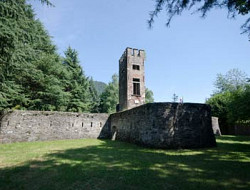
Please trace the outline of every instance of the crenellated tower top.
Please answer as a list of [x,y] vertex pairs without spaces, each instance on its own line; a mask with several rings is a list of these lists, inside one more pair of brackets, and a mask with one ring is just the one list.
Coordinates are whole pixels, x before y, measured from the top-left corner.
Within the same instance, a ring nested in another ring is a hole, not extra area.
[[141,105],[145,103],[145,82],[144,69],[145,51],[132,48],[126,48],[126,49],[121,57],[119,61],[119,109],[120,111],[132,108]]

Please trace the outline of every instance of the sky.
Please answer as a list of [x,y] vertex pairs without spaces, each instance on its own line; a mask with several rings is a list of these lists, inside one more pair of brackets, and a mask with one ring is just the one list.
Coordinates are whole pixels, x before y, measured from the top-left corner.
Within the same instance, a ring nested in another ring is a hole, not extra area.
[[206,98],[209,98],[215,90],[214,82],[218,73],[224,74],[231,69],[237,68],[250,76],[250,42],[248,36],[243,34],[240,28],[247,18],[239,16],[235,19],[228,19],[226,10],[220,9],[210,11],[205,19],[201,18],[199,13],[185,12],[180,16],[174,17],[171,23],[170,27],[166,27],[166,16],[164,10],[156,19],[152,29],[148,27],[149,12],[153,10],[155,5],[154,0],[50,0],[56,7],[49,7],[45,5],[41,5],[38,1],[30,0],[38,19],[43,23],[57,48],[60,55],[70,46],[78,52],[81,64],[86,76],[91,76],[95,80],[107,83],[111,81],[111,77],[114,73],[118,73],[119,65],[118,61],[127,46],[129,47],[146,50],[145,73],[145,77],[146,87],[153,91],[155,102],[165,102],[172,101],[174,93],[180,97],[183,97],[184,102],[191,102],[204,103]]

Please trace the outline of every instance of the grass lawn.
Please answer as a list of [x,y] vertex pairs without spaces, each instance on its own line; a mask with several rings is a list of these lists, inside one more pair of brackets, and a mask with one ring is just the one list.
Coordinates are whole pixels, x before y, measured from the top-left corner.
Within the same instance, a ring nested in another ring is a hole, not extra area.
[[82,189],[87,190],[104,189],[157,189],[186,189],[221,189],[229,190],[240,189],[250,189],[250,137],[228,136],[217,137],[217,143],[218,147],[214,148],[186,150],[160,150],[143,148],[135,145],[116,141],[91,139],[42,142],[20,143],[8,144],[0,145],[0,190],[12,189],[24,189],[31,190],[42,189],[46,190],[55,189],[70,189],[75,190]]

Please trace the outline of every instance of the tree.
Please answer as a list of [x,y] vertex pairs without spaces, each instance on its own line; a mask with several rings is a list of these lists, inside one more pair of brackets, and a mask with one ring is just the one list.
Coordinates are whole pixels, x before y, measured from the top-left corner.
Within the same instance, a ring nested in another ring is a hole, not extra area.
[[232,95],[231,101],[228,107],[229,107],[228,119],[230,123],[240,123],[243,121],[250,121],[250,85],[246,85],[245,89],[240,89],[231,93]]
[[93,84],[97,92],[98,96],[100,96],[104,91],[107,85],[106,83],[98,81],[93,81]]
[[178,98],[178,96],[174,93],[172,98],[173,100],[173,102],[177,102]]
[[228,126],[234,125],[233,124],[229,122],[228,116],[230,115],[229,112],[230,112],[229,107],[230,104],[232,99],[232,94],[229,92],[223,92],[225,93],[216,94],[214,95],[205,102],[211,106],[212,114],[212,116],[215,116],[219,118],[219,122],[222,133],[223,134],[228,134]]
[[152,91],[147,88],[146,87],[145,94],[145,99],[146,103],[150,103],[154,102],[153,93],[153,91]]
[[118,79],[118,75],[116,74],[115,73],[112,77],[112,81],[107,85],[104,91],[101,95],[100,98],[101,98],[101,102],[100,106],[101,108],[101,112],[106,113],[112,113],[116,112],[116,107],[119,101],[118,99],[119,97],[119,90]]
[[32,64],[33,68],[29,68],[26,73],[29,73],[25,76],[26,80],[22,79],[24,87],[26,85],[24,92],[30,100],[28,105],[25,107],[28,109],[34,110],[61,111],[65,111],[68,102],[69,94],[65,91],[64,82],[64,78],[67,72],[60,61],[58,55],[54,54],[50,55],[46,54],[44,56],[37,60]]
[[93,113],[99,113],[100,111],[100,98],[96,89],[95,84],[92,77],[91,77],[89,82],[90,86],[89,87],[91,98],[91,102],[92,102],[90,110]]
[[66,110],[68,111],[81,112],[86,112],[90,110],[91,101],[90,94],[89,90],[90,90],[89,80],[85,76],[83,71],[79,63],[78,55],[77,51],[71,48],[72,47],[67,47],[69,48],[63,53],[65,53],[65,57],[63,61],[63,65],[65,66],[68,72],[68,77],[65,82],[65,89],[70,95]]
[[[174,16],[179,15],[185,10],[188,10],[195,9],[194,12],[201,12],[203,18],[207,15],[207,12],[214,8],[224,8],[228,10],[228,18],[232,18],[236,17],[237,13],[239,15],[246,15],[249,13],[250,9],[250,1],[248,0],[224,0],[222,1],[216,0],[166,0],[155,0],[156,4],[155,6],[155,10],[150,13],[150,18],[148,21],[150,28],[154,22],[154,18],[158,16],[158,13],[162,11],[165,7],[167,15],[167,21],[166,25],[169,26],[171,21]],[[243,32],[247,32],[250,36],[250,18],[248,18],[244,24],[242,26]]]
[[217,74],[217,78],[215,82],[215,87],[217,88],[216,93],[220,93],[228,91],[232,92],[240,89],[241,88],[245,88],[245,87],[247,83],[247,74],[237,69],[230,69],[225,75],[221,74]]
[[[61,58],[56,52],[56,48],[52,43],[50,37],[40,21],[35,18],[31,5],[27,4],[25,0],[2,0],[0,3],[0,24],[1,28],[0,33],[0,111],[4,109],[25,109],[51,111],[68,111],[87,112],[91,110],[94,101],[93,94],[95,92],[90,93],[90,87],[89,80],[85,75],[79,63],[77,52],[69,47],[65,53],[65,58]],[[49,0],[40,0],[40,2],[48,5],[52,5]]]
[[228,134],[228,127],[236,125],[234,124],[244,122],[250,120],[250,86],[246,80],[247,76],[246,74],[242,72],[237,69],[229,70],[225,75],[218,74],[216,79],[215,86],[217,89],[216,93],[212,95],[212,97],[207,100],[206,103],[210,104],[212,111],[213,116],[219,117],[220,126],[222,127],[222,131],[224,134]]
[[[34,98],[32,95],[36,94],[40,91],[39,88],[46,88],[41,82],[44,75],[48,76],[37,67],[45,57],[55,57],[49,61],[53,66],[52,60],[57,61],[55,47],[51,42],[50,38],[40,21],[36,20],[31,6],[27,4],[25,0],[16,1],[14,0],[9,0],[7,1],[0,1],[0,24],[1,28],[0,33],[0,103],[0,109],[13,108],[18,108],[22,109],[34,107]],[[38,109],[35,105],[34,109]],[[50,77],[54,76],[53,73]]]
[[55,6],[48,0],[39,0],[42,4],[46,4],[48,6]]

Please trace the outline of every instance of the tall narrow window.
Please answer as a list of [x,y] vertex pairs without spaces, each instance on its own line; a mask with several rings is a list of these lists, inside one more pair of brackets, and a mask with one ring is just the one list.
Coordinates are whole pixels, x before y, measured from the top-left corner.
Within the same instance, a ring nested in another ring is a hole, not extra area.
[[140,95],[140,79],[137,78],[133,78],[133,95]]
[[138,65],[133,65],[133,70],[140,70],[140,66]]

